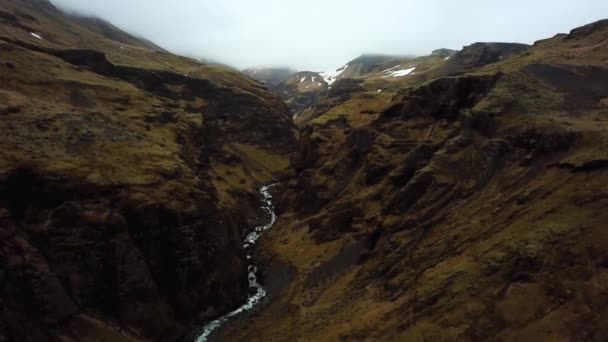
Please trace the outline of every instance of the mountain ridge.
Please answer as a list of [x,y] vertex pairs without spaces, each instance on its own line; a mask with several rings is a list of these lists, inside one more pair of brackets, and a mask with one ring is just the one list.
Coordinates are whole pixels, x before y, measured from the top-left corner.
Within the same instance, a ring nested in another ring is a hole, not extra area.
[[279,220],[262,243],[266,283],[285,282],[285,269],[290,269],[288,284],[279,289],[267,308],[224,329],[217,338],[221,340],[279,341],[297,339],[325,341],[348,340],[414,341],[545,340],[604,340],[608,335],[605,316],[607,241],[605,228],[606,176],[604,147],[608,138],[608,55],[608,33],[603,20],[529,46],[513,45],[475,44],[444,61],[437,59],[425,69],[422,60],[409,75],[386,80],[351,79],[335,95],[323,97],[301,124],[300,146],[279,190]]

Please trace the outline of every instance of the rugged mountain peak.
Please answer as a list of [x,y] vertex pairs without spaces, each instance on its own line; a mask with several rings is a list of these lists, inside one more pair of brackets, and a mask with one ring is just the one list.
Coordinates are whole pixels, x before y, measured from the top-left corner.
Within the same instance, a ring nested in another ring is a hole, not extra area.
[[393,66],[396,64],[405,62],[413,59],[413,57],[392,55],[374,54],[364,54],[350,61],[342,67],[334,71],[322,73],[329,85],[330,84],[342,78],[353,78],[364,77],[372,73],[380,71],[385,69],[387,65]]
[[292,85],[297,87],[300,92],[320,91],[326,89],[329,85],[327,81],[322,77],[322,74],[315,72],[303,71],[305,72],[299,72],[293,75],[287,80],[285,82],[286,85]]
[[514,55],[517,55],[527,50],[531,46],[526,44],[512,43],[478,42],[465,47],[449,58],[446,68],[450,73],[460,73],[464,72],[506,59]]
[[344,77],[347,70],[351,67],[349,63],[345,65],[340,67],[335,70],[330,71],[322,72],[319,74],[323,77],[327,84],[331,86],[334,82]]
[[572,29],[567,38],[570,39],[575,39],[587,36],[596,32],[604,30],[608,28],[608,19],[604,19],[578,28]]
[[362,54],[362,55],[348,62],[347,64],[352,65],[360,65],[365,68],[366,68],[383,63],[387,61],[402,58],[402,56],[391,55],[379,54]]
[[434,56],[445,57],[449,57],[457,53],[459,51],[445,48],[440,48],[442,49],[437,49],[432,51],[431,55]]

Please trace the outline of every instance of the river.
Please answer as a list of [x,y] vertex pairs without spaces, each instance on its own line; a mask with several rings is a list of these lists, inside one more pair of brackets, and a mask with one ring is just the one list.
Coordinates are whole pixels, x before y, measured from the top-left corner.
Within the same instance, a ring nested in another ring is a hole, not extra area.
[[232,318],[242,313],[249,311],[255,307],[267,294],[266,290],[262,287],[257,278],[257,267],[253,258],[254,246],[263,233],[274,225],[277,218],[272,201],[272,197],[269,190],[277,184],[270,185],[261,187],[259,191],[262,196],[262,210],[270,216],[269,222],[264,225],[255,227],[245,238],[243,244],[246,254],[247,260],[249,261],[248,270],[249,295],[247,301],[237,309],[205,325],[201,330],[199,335],[195,341],[198,342],[207,342],[212,333],[226,323]]

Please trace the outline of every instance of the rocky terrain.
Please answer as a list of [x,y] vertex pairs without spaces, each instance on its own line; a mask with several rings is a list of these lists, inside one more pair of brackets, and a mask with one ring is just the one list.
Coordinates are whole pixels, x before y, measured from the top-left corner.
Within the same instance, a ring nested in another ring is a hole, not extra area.
[[[429,79],[430,71],[445,67],[443,64],[458,51],[446,49],[437,49],[427,56],[417,57],[408,57],[384,55],[363,55],[352,60],[343,66],[334,71],[328,72],[315,72],[305,71],[296,73],[283,82],[270,87],[271,91],[277,92],[290,108],[294,116],[295,122],[304,123],[318,110],[318,104],[322,108],[328,108],[327,104],[320,105],[324,100],[335,97],[336,92],[335,88],[341,89],[352,87],[353,83],[362,84],[366,88],[373,88],[380,92],[387,88],[399,89],[405,84],[411,85],[421,83]],[[409,77],[405,80],[405,76],[414,75],[421,72],[424,76]],[[465,61],[466,65],[475,63],[477,61]],[[338,93],[345,93],[342,89]]]
[[476,43],[458,52],[399,63],[399,69],[416,68],[402,77],[341,78],[302,118],[300,143],[280,186],[278,199],[279,220],[263,241],[260,254],[265,260],[265,283],[273,288],[274,298],[263,310],[229,326],[216,339],[222,341],[530,341],[602,341],[608,339],[608,234],[606,230],[608,190],[608,21],[600,21],[528,46],[517,44]]
[[288,155],[296,148],[295,132],[286,104],[258,83],[227,68],[206,65],[168,53],[150,42],[131,36],[102,20],[65,15],[46,0],[0,0],[0,211],[0,341],[91,341],[178,340],[209,320],[240,305],[247,297],[247,263],[242,245],[245,229],[260,220],[258,186],[270,182],[288,163]]
[[[0,277],[0,341],[190,341],[215,321],[222,324],[205,330],[217,341],[608,341],[608,124],[608,19],[533,44],[475,43],[456,51],[442,48],[422,57],[363,55],[332,72],[296,72],[286,69],[252,69],[241,72],[175,55],[149,41],[130,35],[104,20],[63,13],[46,0],[0,0]],[[248,229],[269,230],[258,240]],[[252,297],[251,284],[266,297]],[[247,269],[252,256],[260,270]]]

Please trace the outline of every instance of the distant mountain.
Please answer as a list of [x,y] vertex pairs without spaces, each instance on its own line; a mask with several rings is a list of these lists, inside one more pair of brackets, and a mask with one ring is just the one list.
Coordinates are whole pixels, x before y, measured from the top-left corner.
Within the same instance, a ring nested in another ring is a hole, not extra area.
[[431,55],[434,56],[444,57],[449,57],[457,53],[459,51],[457,50],[448,49],[444,48],[440,48],[433,51],[432,51]]
[[328,90],[330,85],[321,73],[315,72],[304,71],[295,74],[283,82],[270,88],[275,92],[285,101],[290,108],[295,117],[297,116],[320,101],[322,94]]
[[288,68],[249,68],[242,70],[244,74],[250,77],[263,83],[269,87],[272,87],[284,82],[296,72],[295,70]]
[[[394,91],[405,86],[415,86],[436,78],[444,76],[456,76],[505,59],[525,53],[531,46],[525,44],[511,43],[479,42],[464,47],[459,51],[445,48],[434,50],[430,55],[417,57],[381,55],[368,54],[355,58],[336,70],[327,72],[299,72],[286,81],[276,86],[272,87],[286,102],[299,122],[304,122],[323,113],[327,108],[335,107],[340,96],[334,97],[329,92],[339,80],[353,79],[358,80],[357,84],[366,89],[377,93]],[[309,82],[313,80],[323,80],[316,82]]]
[[65,15],[71,17],[73,21],[78,23],[92,31],[99,34],[104,37],[111,40],[125,44],[137,45],[141,45],[152,50],[167,52],[165,49],[146,39],[129,34],[110,23],[100,18],[80,15],[71,13]]
[[527,50],[531,46],[529,45],[516,43],[497,43],[479,42],[465,47],[454,55],[448,62],[443,69],[444,72],[459,74],[465,72],[493,63],[506,59],[512,56],[517,55]]
[[[308,71],[298,72],[282,83],[270,88],[278,93],[289,106],[295,116],[302,120],[307,117],[306,112],[311,110],[325,98],[332,98],[329,92],[339,80],[356,79],[362,81],[356,83],[375,83],[380,88],[390,86],[391,82],[396,80],[400,82],[404,81],[403,77],[425,72],[442,65],[458,51],[446,49],[434,50],[431,55],[420,57],[402,56],[375,54],[366,54],[355,58],[336,70],[325,72],[314,72]],[[341,87],[349,86],[353,83],[343,83]]]

